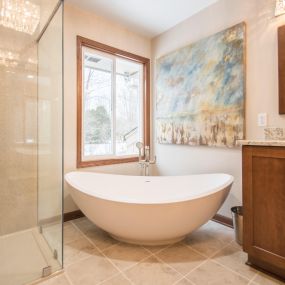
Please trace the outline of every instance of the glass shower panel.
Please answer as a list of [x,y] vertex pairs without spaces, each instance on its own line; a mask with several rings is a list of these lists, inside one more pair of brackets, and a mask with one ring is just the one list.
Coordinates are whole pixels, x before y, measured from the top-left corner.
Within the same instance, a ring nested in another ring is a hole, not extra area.
[[[42,100],[38,100],[38,82],[37,78],[38,64],[38,44],[37,40],[42,33],[42,41],[47,37],[44,29],[56,8],[60,5],[61,1],[55,0],[34,0],[30,1],[22,0],[13,1],[9,0],[0,0],[0,147],[1,151],[0,158],[0,285],[22,285],[41,278],[45,274],[61,268],[61,248],[59,245],[56,253],[52,250],[44,234],[39,231],[38,224],[42,210],[37,207],[51,206],[50,196],[45,202],[38,193],[38,153],[44,154],[38,147],[38,109],[45,108],[45,114],[57,114],[61,123],[62,109],[55,109],[55,104],[37,104]],[[61,8],[52,22],[56,22],[57,27],[54,41],[45,41],[46,49],[57,48],[53,45],[59,42],[63,35],[56,32],[61,31],[62,20],[60,18]],[[48,60],[54,60],[53,65],[57,66],[61,65],[61,56],[49,58]],[[57,160],[59,166],[51,170],[56,176],[62,164],[62,159]],[[44,125],[51,130],[54,126],[46,117]],[[61,205],[54,203],[54,212],[59,212],[61,217]],[[50,84],[50,77],[44,74],[43,81],[45,85]],[[58,70],[58,81],[62,80],[62,70]],[[62,89],[57,95],[61,105]],[[43,56],[51,56],[40,53],[41,57],[40,62],[44,62]],[[58,54],[62,53],[61,45],[58,44]],[[40,198],[42,203],[37,203]],[[61,230],[57,236],[61,236]],[[51,29],[47,27],[46,32]],[[51,83],[55,85],[55,80]],[[57,193],[60,198],[61,193]]]
[[[62,79],[62,7],[60,7],[54,16],[40,39],[38,46],[38,222],[43,235],[58,262],[59,268],[62,263],[62,167],[63,163],[62,159],[63,129],[62,118],[63,114],[62,109],[63,100],[62,96],[63,92],[62,88],[63,84]],[[53,270],[59,269],[54,266]]]

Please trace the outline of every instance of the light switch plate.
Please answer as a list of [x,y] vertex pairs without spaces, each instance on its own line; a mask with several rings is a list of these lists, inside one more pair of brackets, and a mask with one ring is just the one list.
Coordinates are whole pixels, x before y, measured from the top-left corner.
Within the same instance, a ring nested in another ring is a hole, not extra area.
[[267,113],[259,113],[258,116],[258,121],[257,119],[258,123],[258,126],[261,127],[266,127],[267,125],[268,118]]

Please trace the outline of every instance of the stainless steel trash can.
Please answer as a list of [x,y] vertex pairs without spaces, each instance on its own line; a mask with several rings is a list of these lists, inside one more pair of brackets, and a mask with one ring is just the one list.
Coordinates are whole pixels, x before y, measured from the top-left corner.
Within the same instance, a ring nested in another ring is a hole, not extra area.
[[235,233],[235,239],[238,244],[242,245],[243,243],[243,207],[241,206],[236,206],[231,208],[232,218],[233,216],[233,222]]

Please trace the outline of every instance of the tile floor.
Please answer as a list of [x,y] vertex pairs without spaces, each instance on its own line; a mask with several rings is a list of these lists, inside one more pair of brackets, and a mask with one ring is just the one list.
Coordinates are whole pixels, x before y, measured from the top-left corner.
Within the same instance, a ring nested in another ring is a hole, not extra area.
[[41,283],[41,285],[139,285],[213,285],[241,285],[245,284],[252,285],[280,285],[284,283],[257,271],[245,265],[246,256],[234,240],[233,230],[224,226],[211,221],[189,236],[182,242],[173,245],[156,247],[135,246],[117,242],[95,226],[85,218],[81,218],[64,224],[65,234],[65,273]]
[[55,270],[59,270],[61,267],[60,263],[54,259],[53,254],[42,234],[40,234],[38,228],[32,228],[30,229],[10,234],[4,236],[0,236],[0,285],[14,285],[25,284],[32,281],[41,278],[43,268],[49,265]]

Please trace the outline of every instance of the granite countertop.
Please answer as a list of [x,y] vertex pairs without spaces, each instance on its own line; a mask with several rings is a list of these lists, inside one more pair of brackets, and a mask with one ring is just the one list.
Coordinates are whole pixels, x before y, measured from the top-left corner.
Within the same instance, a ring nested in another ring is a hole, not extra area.
[[254,139],[250,140],[238,140],[237,143],[238,146],[247,145],[265,146],[284,146],[285,148],[285,140],[271,140],[259,139],[261,140],[255,139],[257,140]]

